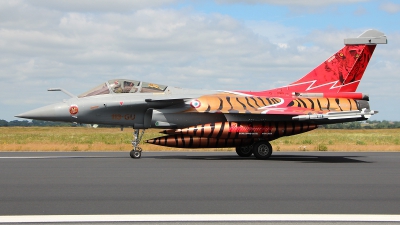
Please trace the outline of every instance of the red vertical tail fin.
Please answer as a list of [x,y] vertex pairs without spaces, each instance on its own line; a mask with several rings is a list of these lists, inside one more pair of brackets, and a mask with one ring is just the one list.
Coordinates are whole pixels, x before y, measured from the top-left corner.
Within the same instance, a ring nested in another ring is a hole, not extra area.
[[356,38],[349,38],[344,40],[345,46],[340,50],[306,75],[300,79],[286,86],[269,90],[258,92],[241,92],[244,93],[254,95],[282,95],[286,96],[296,92],[301,93],[330,93],[351,92],[355,92],[362,78],[362,77],[377,44],[386,44],[387,42],[386,36],[381,32],[374,30],[367,30],[358,37]]
[[357,88],[372,55],[376,45],[358,44],[360,45],[347,45],[340,50],[309,73],[297,81],[290,84],[289,88],[296,92],[319,92],[323,93],[328,92],[354,92]]

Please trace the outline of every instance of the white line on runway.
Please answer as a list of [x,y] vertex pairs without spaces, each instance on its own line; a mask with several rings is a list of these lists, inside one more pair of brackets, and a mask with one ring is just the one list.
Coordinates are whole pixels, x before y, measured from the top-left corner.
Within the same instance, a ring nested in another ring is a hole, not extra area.
[[50,223],[73,222],[206,222],[229,221],[234,222],[257,221],[269,222],[274,221],[287,221],[322,222],[400,222],[400,215],[379,215],[357,214],[140,214],[138,215],[37,215],[15,216],[0,216],[0,223]]
[[16,156],[14,157],[0,157],[0,159],[50,159],[67,158],[105,158],[108,156]]

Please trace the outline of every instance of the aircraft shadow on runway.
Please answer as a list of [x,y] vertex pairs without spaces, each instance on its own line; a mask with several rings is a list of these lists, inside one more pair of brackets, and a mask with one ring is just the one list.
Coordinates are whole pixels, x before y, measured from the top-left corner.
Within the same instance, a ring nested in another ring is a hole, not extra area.
[[[258,161],[267,163],[272,161],[273,162],[285,161],[289,162],[310,163],[371,163],[371,162],[359,159],[362,158],[366,158],[366,156],[358,155],[342,155],[344,156],[337,155],[331,156],[333,155],[310,154],[310,153],[302,155],[302,154],[281,155],[277,154],[273,155],[267,160],[257,160],[254,156],[246,157],[240,157],[233,153],[231,155],[223,154],[212,154],[208,155],[204,153],[205,154],[200,155],[196,154],[190,155],[183,154],[153,155],[145,155],[141,157],[144,159],[163,159],[170,160],[174,159],[185,160],[219,160],[226,161],[230,160],[245,161]],[[16,158],[35,159],[39,160],[40,159],[95,159],[118,158],[128,158],[127,156],[117,155],[112,155],[92,156],[94,155],[86,156],[73,155],[51,156],[43,156],[32,155],[28,156],[15,156]]]
[[259,160],[253,157],[254,156],[248,157],[241,157],[233,155],[232,156],[228,155],[220,155],[206,156],[208,155],[201,156],[195,155],[197,156],[183,155],[171,155],[165,156],[148,156],[144,158],[167,159],[171,159],[194,160],[241,160],[239,161],[248,160],[252,160],[268,162],[271,161],[285,161],[305,163],[372,163],[367,161],[354,158],[360,158],[365,156],[332,156],[310,155],[275,155],[271,156],[268,160]]

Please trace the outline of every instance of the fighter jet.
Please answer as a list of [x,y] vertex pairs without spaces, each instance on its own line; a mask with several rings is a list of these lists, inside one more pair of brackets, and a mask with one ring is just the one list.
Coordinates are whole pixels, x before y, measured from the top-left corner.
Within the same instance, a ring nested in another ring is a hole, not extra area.
[[316,129],[318,125],[366,120],[378,112],[370,109],[368,95],[355,92],[377,44],[387,44],[387,37],[377,30],[367,30],[358,37],[344,39],[345,46],[317,67],[300,79],[285,86],[263,91],[234,91],[194,90],[129,79],[115,79],[107,81],[84,93],[76,96],[61,88],[53,88],[48,91],[61,91],[69,95],[70,99],[20,114],[15,117],[39,120],[72,122],[88,124],[104,124],[134,127],[132,144],[133,148],[129,155],[133,158],[141,158],[142,149],[139,145],[145,130],[151,128],[162,129],[160,136],[146,141],[151,144],[181,148],[204,148],[235,147],[237,154],[242,157],[254,156],[258,159],[269,159],[273,150],[270,141],[278,138],[302,133]]

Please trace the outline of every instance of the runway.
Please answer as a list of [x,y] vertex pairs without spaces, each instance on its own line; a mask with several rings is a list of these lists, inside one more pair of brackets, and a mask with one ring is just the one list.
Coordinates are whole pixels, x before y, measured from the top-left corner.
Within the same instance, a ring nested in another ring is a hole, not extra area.
[[252,158],[240,158],[232,152],[144,152],[141,159],[131,159],[128,152],[106,152],[84,153],[80,152],[60,153],[34,152],[20,153],[2,152],[0,156],[0,215],[59,215],[134,214],[391,214],[400,215],[400,153],[289,152],[291,153],[275,152],[270,160],[263,161]]

